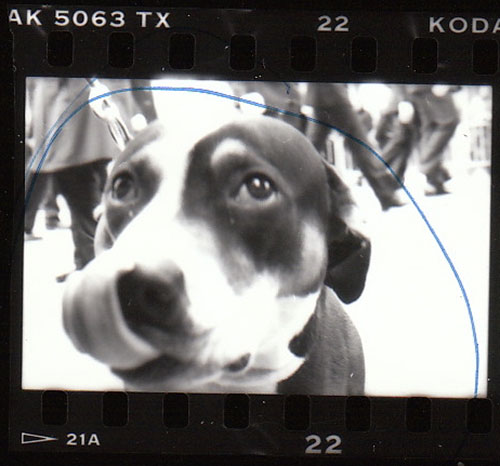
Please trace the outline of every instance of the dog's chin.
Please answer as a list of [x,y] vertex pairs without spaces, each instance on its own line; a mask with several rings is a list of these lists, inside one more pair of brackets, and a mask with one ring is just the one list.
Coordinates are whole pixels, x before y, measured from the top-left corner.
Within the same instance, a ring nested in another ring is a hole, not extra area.
[[193,362],[188,363],[167,355],[163,355],[153,360],[132,369],[112,369],[113,372],[123,380],[126,388],[133,390],[157,392],[175,391],[184,392],[216,392],[225,391],[225,387],[229,387],[235,391],[243,391],[250,386],[268,385],[269,381],[272,377],[273,371],[266,369],[259,369],[248,367],[250,356],[246,354],[231,363],[223,366],[205,364],[200,366]]
[[112,369],[112,371],[124,381],[126,387],[139,390],[163,391],[182,390],[183,385],[189,388],[195,381],[211,378],[216,370],[214,367],[207,366],[198,366],[193,363],[188,363],[167,355],[162,355],[157,358],[139,366],[131,369]]

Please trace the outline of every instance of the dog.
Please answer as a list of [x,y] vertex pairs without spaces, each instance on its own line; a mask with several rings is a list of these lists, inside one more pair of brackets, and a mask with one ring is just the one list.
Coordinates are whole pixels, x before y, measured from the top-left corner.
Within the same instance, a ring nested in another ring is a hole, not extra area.
[[228,392],[339,395],[363,394],[364,388],[364,359],[360,337],[337,298],[347,303],[356,300],[363,290],[370,258],[370,242],[352,223],[354,204],[350,192],[332,167],[325,162],[304,135],[287,123],[269,117],[261,116],[232,121],[194,141],[173,144],[160,122],[153,122],[133,139],[115,161],[106,184],[95,239],[96,258],[83,269],[70,275],[63,298],[64,327],[76,347],[108,365],[124,382],[127,389],[141,391]]

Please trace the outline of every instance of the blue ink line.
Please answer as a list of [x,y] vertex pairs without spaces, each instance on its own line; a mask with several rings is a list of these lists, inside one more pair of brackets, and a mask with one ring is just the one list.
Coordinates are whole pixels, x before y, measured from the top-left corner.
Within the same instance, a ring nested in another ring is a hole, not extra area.
[[30,185],[30,189],[25,200],[25,206],[28,202],[36,177],[43,163],[52,144],[68,121],[86,106],[95,101],[117,94],[134,91],[159,91],[190,92],[210,95],[250,105],[308,121],[312,123],[321,125],[338,132],[365,148],[381,162],[382,162],[404,191],[419,214],[439,247],[457,282],[465,301],[472,332],[475,354],[474,397],[478,397],[478,385],[480,358],[477,334],[472,310],[469,299],[462,281],[458,272],[446,249],[424,213],[403,182],[388,163],[376,151],[363,141],[341,129],[335,126],[308,116],[241,98],[220,92],[200,88],[186,87],[154,86],[146,86],[142,87],[127,88],[111,91],[88,100],[75,109],[60,125],[51,138],[37,167],[35,176]]

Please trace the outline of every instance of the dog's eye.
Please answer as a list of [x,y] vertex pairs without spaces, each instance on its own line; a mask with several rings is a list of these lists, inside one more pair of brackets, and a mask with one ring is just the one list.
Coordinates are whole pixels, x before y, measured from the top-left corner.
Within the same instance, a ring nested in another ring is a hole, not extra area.
[[251,175],[245,179],[237,194],[236,198],[241,201],[253,200],[266,201],[276,194],[276,190],[274,185],[270,179],[263,175]]
[[135,186],[134,181],[129,174],[121,174],[116,177],[113,181],[112,186],[112,194],[113,198],[122,201],[131,200],[135,195]]

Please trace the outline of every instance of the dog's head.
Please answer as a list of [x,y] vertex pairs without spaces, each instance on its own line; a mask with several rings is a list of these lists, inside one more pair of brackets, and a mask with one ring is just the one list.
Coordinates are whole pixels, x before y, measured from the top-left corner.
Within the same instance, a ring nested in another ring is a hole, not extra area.
[[106,363],[132,387],[149,390],[215,391],[224,386],[236,390],[272,391],[275,383],[292,374],[303,361],[289,349],[289,342],[301,332],[314,312],[322,287],[327,284],[346,302],[356,299],[362,291],[369,260],[369,241],[351,227],[349,221],[353,204],[348,190],[332,168],[325,163],[307,139],[288,124],[265,116],[228,124],[190,144],[179,144],[157,123],[152,124],[133,140],[114,163],[103,196],[103,211],[96,233],[96,257],[86,268],[70,277],[64,297],[64,320],[66,329],[78,348]]

